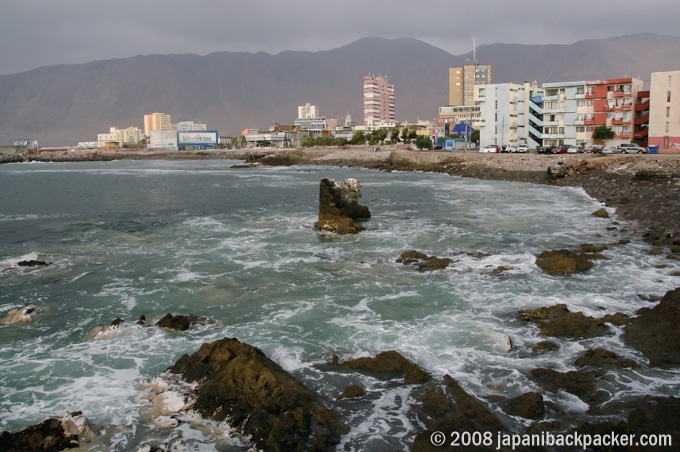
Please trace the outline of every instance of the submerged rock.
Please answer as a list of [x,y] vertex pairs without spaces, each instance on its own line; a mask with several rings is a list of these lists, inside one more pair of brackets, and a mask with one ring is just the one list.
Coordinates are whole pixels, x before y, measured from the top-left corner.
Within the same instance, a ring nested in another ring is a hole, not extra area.
[[506,412],[511,415],[535,420],[543,417],[545,410],[545,406],[543,397],[540,393],[534,392],[529,392],[509,400],[506,407]]
[[28,323],[33,321],[35,316],[41,311],[34,305],[32,304],[21,308],[13,309],[7,312],[6,317],[2,320],[6,323]]
[[667,292],[658,304],[652,308],[643,308],[638,311],[638,316],[634,318],[626,325],[622,339],[628,345],[640,350],[649,361],[652,366],[669,367],[680,365],[680,287]]
[[420,271],[426,271],[443,270],[452,264],[453,260],[449,258],[441,258],[434,256],[428,256],[415,250],[410,250],[401,254],[399,258],[397,258],[396,262],[406,265],[413,265]]
[[535,263],[540,268],[552,275],[561,275],[572,274],[580,271],[584,271],[592,268],[593,264],[583,253],[577,253],[567,250],[552,250],[542,252],[536,259]]
[[569,311],[565,304],[560,304],[550,307],[543,307],[531,310],[518,310],[518,319],[539,324],[540,331],[543,336],[558,337],[583,338],[591,338],[607,334],[611,332],[609,328],[606,324],[606,319],[599,319],[587,316],[580,312],[573,313]]
[[336,183],[333,179],[323,178],[320,183],[319,204],[319,208],[318,221],[314,224],[319,230],[334,232],[342,234],[355,233],[363,230],[363,226],[358,222],[353,220],[363,219],[367,219],[371,217],[369,209],[365,206],[359,204],[358,200],[361,196],[361,189],[359,181],[352,178],[346,179],[340,183]]
[[32,260],[28,260],[20,261],[16,264],[21,267],[34,267],[47,266],[50,264],[45,261],[40,260],[36,260],[30,259]]
[[317,451],[334,450],[344,429],[338,420],[338,415],[322,405],[319,396],[305,387],[257,348],[233,339],[227,338],[202,345],[192,356],[184,355],[168,371],[181,376],[183,380],[196,384],[194,410],[202,415],[219,421],[225,420],[242,435],[251,435],[256,447],[266,450],[293,451],[313,450]]
[[80,447],[80,441],[90,436],[92,432],[86,419],[82,412],[67,413],[61,417],[52,417],[36,425],[14,432],[4,431],[0,433],[0,450],[5,452],[20,451],[58,452],[67,449]]

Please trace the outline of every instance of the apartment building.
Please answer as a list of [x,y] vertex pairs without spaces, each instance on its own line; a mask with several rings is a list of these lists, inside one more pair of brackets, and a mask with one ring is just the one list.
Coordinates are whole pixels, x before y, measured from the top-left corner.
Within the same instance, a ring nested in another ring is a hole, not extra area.
[[304,104],[306,105],[298,106],[298,110],[297,119],[320,118],[318,106],[308,103]]
[[648,145],[657,146],[658,152],[680,152],[680,71],[655,72],[651,74],[649,98]]
[[[181,131],[207,131],[207,124],[201,123],[197,123],[193,121],[181,121],[183,122],[174,123],[171,128],[172,130]],[[156,130],[166,130],[164,129],[153,129]]]
[[129,127],[125,129],[118,129],[115,127],[111,127],[109,133],[97,134],[97,147],[102,148],[117,149],[121,148],[126,144],[136,144],[143,140],[142,131],[136,127]]
[[144,115],[144,134],[149,138],[151,130],[172,130],[172,123],[170,114],[158,113],[153,113],[149,115]]
[[530,138],[529,118],[532,97],[536,95],[539,89],[536,83],[531,84],[527,82],[521,84],[508,83],[502,84],[479,85],[475,86],[475,99],[480,111],[480,116],[478,122],[473,122],[472,126],[480,130],[480,145],[507,145],[516,146],[521,143],[528,143],[532,148],[541,144]]
[[514,140],[527,143],[530,147],[566,145],[593,145],[592,134],[596,127],[605,125],[616,131],[616,137],[608,144],[615,145],[620,143],[635,142],[646,146],[647,131],[646,126],[649,116],[649,93],[642,91],[643,81],[632,78],[618,78],[603,80],[544,83],[540,89],[536,84],[492,84],[476,88],[476,102],[480,108],[480,140],[482,144],[515,144]]
[[383,123],[391,123],[396,122],[395,93],[395,87],[386,77],[380,76],[367,75],[363,77],[363,96],[364,118],[364,126],[369,127],[373,127]]
[[449,68],[449,106],[471,106],[475,105],[475,86],[490,84],[492,83],[492,69],[491,65],[480,65],[473,62],[462,67]]

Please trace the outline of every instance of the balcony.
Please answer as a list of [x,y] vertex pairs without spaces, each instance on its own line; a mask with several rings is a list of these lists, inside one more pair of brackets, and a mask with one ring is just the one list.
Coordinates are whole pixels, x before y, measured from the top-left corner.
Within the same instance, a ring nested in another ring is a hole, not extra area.
[[636,104],[635,107],[635,111],[644,111],[649,110],[650,102],[650,100],[649,99],[644,102]]
[[649,121],[649,114],[645,114],[645,115],[638,117],[637,116],[634,120],[634,124],[637,125],[647,124]]
[[636,131],[634,133],[634,138],[637,139],[643,139],[647,137],[648,135],[648,128],[643,128],[642,130]]

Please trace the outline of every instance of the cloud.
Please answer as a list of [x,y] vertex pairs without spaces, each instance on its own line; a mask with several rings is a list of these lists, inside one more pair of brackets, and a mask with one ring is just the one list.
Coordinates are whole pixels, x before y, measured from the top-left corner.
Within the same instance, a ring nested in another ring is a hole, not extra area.
[[438,0],[417,3],[402,0],[346,1],[292,0],[285,2],[270,0],[231,1],[215,0],[183,1],[161,0],[102,2],[94,0],[4,0],[0,19],[0,74],[15,73],[46,65],[80,63],[102,59],[121,58],[144,54],[192,53],[202,55],[219,51],[236,51],[277,53],[284,50],[326,50],[348,44],[362,37],[379,36],[388,38],[411,37],[423,40],[458,56],[472,50],[471,36],[476,36],[478,46],[495,43],[545,44],[570,44],[577,41],[648,32],[677,35],[677,0],[651,0],[646,2],[622,3],[618,0],[575,0],[557,5],[533,0],[484,0],[464,5],[454,2]]

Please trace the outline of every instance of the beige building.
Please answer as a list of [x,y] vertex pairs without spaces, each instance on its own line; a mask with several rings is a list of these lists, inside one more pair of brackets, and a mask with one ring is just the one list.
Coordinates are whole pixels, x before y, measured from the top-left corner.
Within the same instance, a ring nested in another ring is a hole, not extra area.
[[110,133],[98,134],[97,139],[97,146],[100,148],[108,148],[117,149],[121,148],[126,144],[136,144],[142,141],[143,136],[141,130],[136,127],[129,127],[125,129],[118,129],[115,127],[110,127]]
[[649,119],[648,146],[657,146],[658,152],[680,152],[680,70],[676,71],[658,72],[651,73],[649,103]]
[[454,106],[470,106],[475,105],[475,86],[480,85],[492,84],[492,65],[467,64],[462,67],[449,68],[449,105]]
[[172,123],[170,114],[158,113],[154,113],[149,115],[144,115],[144,134],[149,138],[151,130],[172,130]]

